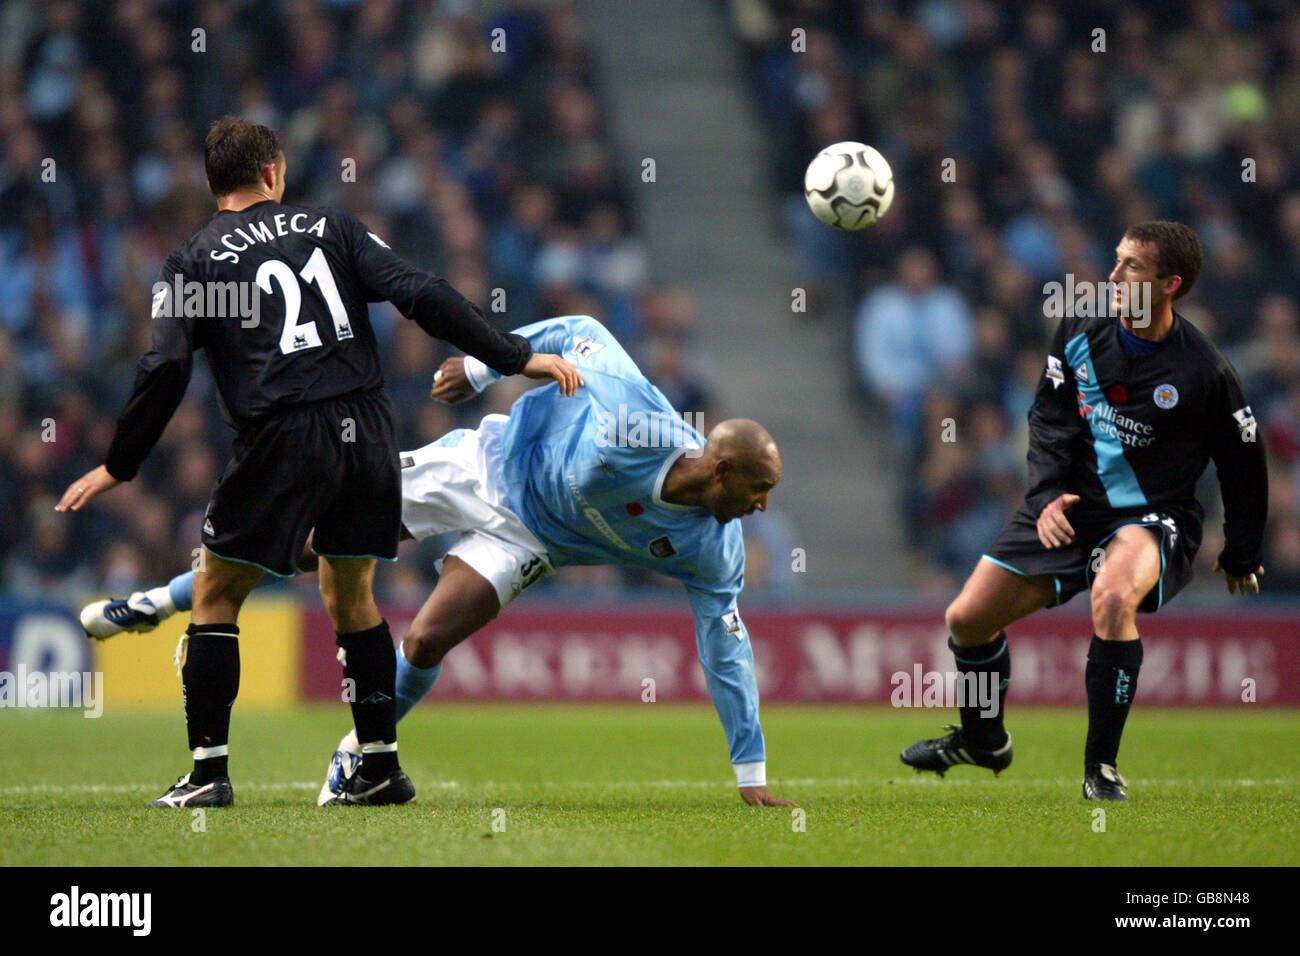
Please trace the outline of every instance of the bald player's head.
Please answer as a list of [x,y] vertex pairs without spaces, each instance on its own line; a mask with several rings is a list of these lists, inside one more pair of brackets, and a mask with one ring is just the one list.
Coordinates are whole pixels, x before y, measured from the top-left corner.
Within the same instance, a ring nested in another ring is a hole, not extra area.
[[756,510],[766,510],[768,495],[782,477],[783,463],[774,439],[761,425],[749,419],[730,419],[717,424],[709,434],[700,462],[709,469],[710,480],[705,495],[705,505],[722,524]]

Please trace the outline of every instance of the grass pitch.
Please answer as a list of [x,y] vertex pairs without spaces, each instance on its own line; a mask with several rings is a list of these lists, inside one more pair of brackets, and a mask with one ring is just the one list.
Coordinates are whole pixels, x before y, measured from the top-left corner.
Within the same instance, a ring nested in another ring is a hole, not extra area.
[[[1088,804],[1080,797],[1084,712],[1014,709],[1009,718],[1016,760],[999,780],[980,768],[956,767],[943,779],[917,775],[898,761],[898,751],[920,737],[937,735],[947,712],[818,706],[764,708],[771,789],[803,809],[745,807],[731,783],[722,732],[711,707],[657,704],[611,706],[442,704],[421,707],[400,725],[402,760],[420,795],[414,805],[397,808],[317,808],[314,803],[333,746],[350,722],[342,704],[266,713],[236,707],[232,729],[232,773],[237,805],[206,812],[147,810],[145,804],[188,768],[182,714],[118,711],[90,721],[75,713],[8,711],[0,722],[0,865],[537,865],[562,864],[730,865],[1300,865],[1300,712],[1134,710],[1119,761],[1134,801],[1125,805]],[[1092,810],[1105,808],[1105,832]]]

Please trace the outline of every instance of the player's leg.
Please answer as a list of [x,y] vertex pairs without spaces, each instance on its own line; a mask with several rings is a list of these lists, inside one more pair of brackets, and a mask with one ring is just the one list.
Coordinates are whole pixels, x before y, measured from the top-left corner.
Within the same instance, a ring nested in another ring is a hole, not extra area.
[[1053,578],[1049,575],[1028,576],[1016,573],[984,557],[979,561],[958,595],[945,610],[945,621],[954,645],[964,651],[994,642],[1006,626],[1055,602],[1056,594]]
[[345,632],[366,630],[377,626],[383,619],[373,595],[376,560],[371,558],[333,557],[321,555],[319,559],[319,587],[326,611],[337,631]]
[[1010,737],[1004,727],[1004,706],[1011,675],[1010,652],[1004,628],[1008,625],[1055,602],[1057,595],[1055,581],[1051,576],[1024,576],[986,558],[980,560],[960,592],[944,613],[950,636],[949,644],[964,688],[983,688],[987,693],[964,693],[959,701],[960,725],[947,737],[921,741],[904,751],[900,759],[919,770],[932,770],[941,774],[954,764],[967,763],[986,767],[997,773],[1010,764],[1012,755]]
[[[395,718],[399,721],[431,691],[441,672],[443,659],[450,650],[496,617],[502,607],[501,598],[491,582],[463,560],[449,554],[444,560],[438,583],[410,625],[395,655]],[[318,805],[325,805],[335,800],[359,768],[362,749],[355,726],[340,742],[331,758],[325,781],[318,796]]]
[[[341,399],[322,413],[329,440],[337,451],[341,472],[339,488],[315,522],[312,547],[319,558],[319,585],[326,610],[334,625],[353,717],[362,755],[361,764],[348,789],[333,802],[344,805],[406,803],[415,796],[414,786],[399,765],[395,707],[395,653],[391,632],[374,599],[373,587],[376,559],[396,560],[401,527],[401,486],[398,451],[393,434],[394,411],[387,397],[378,392]],[[351,419],[354,439],[338,443],[337,422]]]
[[[441,671],[443,659],[451,649],[490,622],[517,596],[553,570],[542,545],[512,512],[498,511],[493,521],[498,533],[491,534],[478,530],[463,533],[444,559],[438,584],[411,624],[396,654],[396,713],[399,721],[432,689]],[[332,802],[347,786],[358,765],[360,749],[354,729],[344,736],[333,755],[317,802],[322,805]]]
[[981,559],[958,595],[945,611],[945,621],[951,635],[949,645],[966,685],[997,687],[997,699],[991,715],[978,701],[964,701],[960,710],[962,726],[970,742],[981,749],[997,749],[1005,742],[1004,705],[1011,678],[1011,653],[1004,630],[1008,625],[1053,604],[1057,596],[1055,580],[1052,576],[1026,576],[1018,574],[988,559]]
[[501,609],[500,599],[493,585],[475,569],[455,555],[447,555],[439,580],[434,590],[411,623],[402,642],[403,657],[414,667],[429,670],[440,667],[443,659],[450,650],[495,618]]
[[255,564],[221,558],[204,547],[200,568],[194,576],[191,614],[192,622],[201,625],[237,620],[239,612],[248,595],[263,578],[264,570]]
[[123,632],[150,633],[165,620],[179,612],[192,609],[192,592],[194,572],[190,571],[175,577],[165,584],[134,592],[122,599],[103,599],[92,602],[83,607],[79,616],[82,627],[88,637],[98,640],[105,640]]
[[415,794],[398,762],[395,701],[396,670],[392,637],[373,597],[374,560],[366,558],[343,558],[320,555],[319,585],[326,609],[334,626],[361,756],[356,788],[347,803],[397,803],[409,801]]
[[[444,561],[442,572],[433,591],[409,626],[396,652],[395,704],[396,718],[398,722],[429,693],[440,675],[443,658],[453,648],[495,618],[501,609],[500,599],[493,585],[466,562],[449,554]],[[345,738],[339,749],[358,753],[355,731]]]
[[[104,599],[87,604],[80,613],[80,621],[87,636],[99,640],[105,640],[123,632],[148,633],[175,614],[191,611],[193,606],[193,583],[196,572],[192,570],[176,576],[165,584],[135,592],[125,599]],[[311,549],[312,540],[309,534],[307,544],[298,560],[298,573],[311,573],[317,570],[318,558]],[[278,580],[275,576],[263,575],[255,587],[260,587]]]
[[[474,492],[477,482],[473,455],[465,452],[474,445],[474,433],[457,429],[437,442],[412,452],[399,452],[399,516],[400,536],[422,538],[457,528],[462,521],[475,521],[478,516],[469,513],[478,500]],[[362,761],[362,750],[355,725],[344,737],[331,757],[325,783],[318,796],[318,805],[334,804],[345,799]],[[439,668],[412,671],[399,646],[395,650],[388,648],[393,670],[394,724],[404,700],[429,689],[437,678]]]
[[[153,805],[196,806],[186,788],[214,773],[224,771],[231,708],[238,689],[239,671],[237,615],[246,597],[264,573],[285,578],[297,573],[297,560],[317,519],[340,495],[343,475],[337,419],[331,408],[313,406],[280,411],[235,442],[234,455],[215,486],[203,521],[201,561],[193,579],[193,599],[183,674],[187,722],[196,759],[196,770]],[[397,518],[394,511],[392,548],[395,554]],[[396,492],[396,460],[390,463]],[[284,639],[282,635],[264,635],[264,639]]]
[[237,617],[246,597],[263,575],[263,569],[254,565],[222,559],[204,547],[199,570],[194,577],[194,603],[191,622],[179,648],[188,742],[194,761],[192,771],[151,805],[161,807],[221,806],[234,802],[228,775],[228,750],[231,709],[238,693],[240,672]]
[[1135,620],[1139,607],[1158,582],[1162,572],[1161,537],[1145,527],[1130,525],[1121,527],[1106,544],[1090,593],[1094,631],[1086,668],[1086,684],[1089,712],[1089,723],[1085,754],[1084,796],[1090,799],[1125,800],[1124,782],[1115,769],[1122,732],[1136,691],[1143,650]]
[[[395,655],[395,693],[398,720],[426,694],[437,680],[445,652],[488,622],[524,589],[550,571],[544,547],[509,508],[499,484],[500,456],[499,438],[506,419],[488,415],[477,430],[456,430],[434,443],[414,451],[400,453],[400,524],[403,535],[420,539],[458,531],[463,533],[445,558],[438,583]],[[352,777],[358,745],[355,730],[344,737],[335,752],[317,803],[334,803]]]
[[443,659],[449,651],[495,618],[502,607],[499,596],[490,582],[466,562],[453,555],[447,555],[437,585],[408,628],[397,653],[397,717],[399,721],[431,690],[440,673]]

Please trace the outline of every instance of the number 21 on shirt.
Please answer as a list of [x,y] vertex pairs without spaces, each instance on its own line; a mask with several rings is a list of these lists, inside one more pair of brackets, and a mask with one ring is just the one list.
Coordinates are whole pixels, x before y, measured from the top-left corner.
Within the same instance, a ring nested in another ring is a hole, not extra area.
[[279,342],[281,353],[288,354],[321,346],[322,342],[314,320],[298,324],[302,300],[298,277],[308,283],[315,282],[321,290],[333,321],[336,340],[340,342],[353,338],[353,333],[340,295],[322,249],[317,247],[297,275],[288,264],[280,260],[267,260],[259,268],[254,279],[260,289],[269,294],[273,292],[271,284],[273,279],[278,283],[285,297],[284,322]]

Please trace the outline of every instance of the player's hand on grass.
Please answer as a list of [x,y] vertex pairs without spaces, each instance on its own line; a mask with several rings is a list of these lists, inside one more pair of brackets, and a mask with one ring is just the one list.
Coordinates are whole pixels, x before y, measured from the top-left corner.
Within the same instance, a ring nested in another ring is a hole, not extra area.
[[453,404],[472,398],[476,393],[464,370],[464,359],[460,357],[452,357],[445,360],[435,374],[431,394],[432,400]]
[[[1261,564],[1255,572],[1245,576],[1238,577],[1224,571],[1227,587],[1230,593],[1245,595],[1251,593],[1258,594],[1260,589],[1257,575],[1261,576],[1266,572]],[[1213,567],[1214,573],[1223,570],[1217,558]]]
[[105,466],[101,466],[89,472],[70,485],[55,508],[57,512],[78,511],[93,498],[121,483],[110,475]]
[[796,803],[779,799],[772,795],[766,786],[757,786],[753,787],[740,787],[741,798],[749,805],[754,806],[772,806],[797,807]]
[[550,378],[558,383],[562,394],[571,397],[576,394],[576,389],[585,383],[575,366],[557,355],[545,353],[534,353],[521,373],[529,378],[538,379]]
[[1065,516],[1065,511],[1080,500],[1078,495],[1066,493],[1056,498],[1044,508],[1037,521],[1037,533],[1044,547],[1049,549],[1068,544],[1073,540],[1074,530]]

